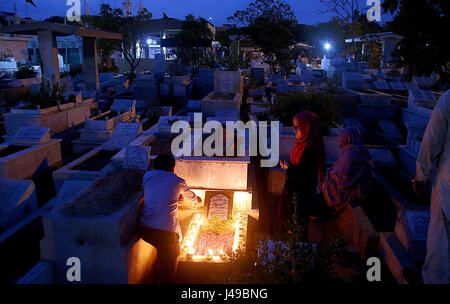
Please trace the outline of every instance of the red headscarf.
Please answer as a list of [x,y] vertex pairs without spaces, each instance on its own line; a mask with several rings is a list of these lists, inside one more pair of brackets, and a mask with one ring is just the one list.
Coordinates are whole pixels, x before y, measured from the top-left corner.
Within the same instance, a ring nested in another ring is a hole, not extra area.
[[300,163],[301,157],[305,148],[309,147],[313,148],[317,155],[319,160],[319,178],[322,183],[326,170],[325,167],[325,152],[322,134],[321,131],[320,120],[319,116],[311,112],[307,111],[303,111],[298,113],[294,116],[294,120],[298,120],[298,126],[300,129],[302,137],[297,140],[291,153],[290,158],[290,163],[294,165],[298,165]]

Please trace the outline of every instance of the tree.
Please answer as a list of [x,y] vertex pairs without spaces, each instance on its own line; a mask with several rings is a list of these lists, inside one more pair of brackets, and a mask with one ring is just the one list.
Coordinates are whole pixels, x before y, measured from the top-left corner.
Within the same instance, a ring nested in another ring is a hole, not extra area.
[[282,0],[256,0],[248,5],[250,6],[246,10],[234,12],[234,15],[228,18],[229,21],[242,26],[242,33],[249,36],[253,42],[264,54],[265,60],[271,67],[273,73],[279,71],[284,74],[288,74],[290,69],[289,62],[291,58],[291,47],[295,42],[295,27],[297,22],[293,13],[289,5]]
[[450,61],[450,53],[447,40],[441,31],[449,28],[449,16],[450,4],[448,0],[386,0],[383,4],[384,11],[388,11],[395,14],[393,21],[388,24],[393,31],[404,38],[398,43],[396,52],[394,53],[398,66],[408,65],[409,69],[409,78],[413,75],[429,75],[432,71],[436,71],[440,73],[442,82],[448,81],[446,64]]
[[136,74],[134,70],[139,66],[146,41],[146,32],[150,26],[152,14],[145,8],[139,11],[137,15],[127,17],[123,15],[123,11],[119,8],[112,9],[108,4],[100,4],[100,16],[90,16],[88,19],[88,23],[98,28],[108,31],[122,33],[122,41],[99,39],[98,48],[101,54],[102,60],[109,60],[114,50],[115,51],[119,51],[130,66],[129,76],[130,80],[133,80]]
[[366,1],[356,0],[320,0],[321,3],[325,8],[323,12],[326,13],[332,13],[336,14],[339,20],[344,24],[346,31],[350,36],[352,40],[350,51],[353,54],[355,62],[355,70],[358,70],[358,65],[360,49],[358,44],[355,42],[355,38],[361,34],[360,27],[361,14],[365,16],[364,12],[367,10]]
[[186,16],[181,28],[181,32],[176,37],[176,41],[177,47],[175,52],[178,65],[190,65],[194,71],[198,71],[202,67],[211,67],[214,63],[214,57],[212,51],[212,46],[213,34],[207,21],[203,18],[199,17],[195,17],[191,14]]

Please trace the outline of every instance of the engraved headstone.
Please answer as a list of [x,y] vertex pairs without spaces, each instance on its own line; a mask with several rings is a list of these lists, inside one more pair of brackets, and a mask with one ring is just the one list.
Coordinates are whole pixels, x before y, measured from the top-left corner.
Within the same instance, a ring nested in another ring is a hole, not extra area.
[[50,128],[44,127],[21,127],[12,138],[11,141],[14,144],[21,145],[19,144],[28,145],[33,145],[46,143],[50,138]]
[[126,153],[123,165],[123,168],[129,170],[138,170],[147,171],[149,166],[150,158],[150,151],[151,147],[147,146],[127,145],[126,148]]
[[233,192],[222,192],[206,191],[205,197],[207,208],[207,215],[209,220],[215,217],[223,220],[227,220],[231,216],[233,205]]
[[104,148],[111,150],[121,149],[124,147],[137,137],[142,131],[142,125],[139,123],[118,123],[112,135],[108,141],[104,144]]

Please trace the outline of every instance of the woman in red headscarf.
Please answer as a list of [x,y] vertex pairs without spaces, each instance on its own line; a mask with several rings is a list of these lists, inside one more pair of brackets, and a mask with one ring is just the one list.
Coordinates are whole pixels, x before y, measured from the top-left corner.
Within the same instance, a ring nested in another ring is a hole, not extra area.
[[304,225],[304,238],[308,239],[308,226],[313,206],[316,200],[316,193],[318,180],[322,183],[326,171],[325,164],[325,156],[323,138],[321,133],[320,118],[315,114],[308,111],[303,111],[296,114],[293,119],[293,124],[294,130],[297,140],[291,153],[289,161],[280,161],[280,165],[286,172],[286,178],[282,196],[279,203],[278,210],[278,220],[276,224],[276,228],[278,232],[285,232],[284,223],[295,215],[299,223]]

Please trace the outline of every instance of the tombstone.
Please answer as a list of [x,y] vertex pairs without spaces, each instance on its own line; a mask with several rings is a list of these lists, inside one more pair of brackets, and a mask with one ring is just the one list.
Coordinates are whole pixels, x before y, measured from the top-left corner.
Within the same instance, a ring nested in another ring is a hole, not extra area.
[[30,180],[26,180],[6,179],[0,178],[0,231],[8,228],[16,223],[29,214],[38,209],[34,183]]
[[282,80],[284,81],[279,81],[277,85],[277,94],[281,94],[288,93],[289,91],[289,82],[286,80]]
[[118,123],[116,126],[114,131],[112,135],[108,140],[102,147],[108,150],[116,150],[121,149],[135,139],[142,131],[142,125],[139,123]]
[[388,90],[390,89],[388,83],[384,80],[378,80],[374,82],[374,85],[376,89],[383,90]]
[[242,80],[240,71],[214,71],[214,91],[217,93],[241,93],[242,89]]
[[50,140],[50,128],[42,127],[21,127],[15,134],[11,139],[11,143],[17,145],[33,145],[44,144]]
[[223,220],[227,220],[232,215],[233,203],[233,191],[206,191],[205,196],[205,204],[207,208],[207,215],[208,219],[217,218]]
[[256,81],[256,84],[259,85],[264,85],[265,81],[265,77],[264,68],[251,68],[251,78]]
[[398,129],[396,125],[391,121],[378,121],[378,124],[379,126],[382,130],[385,135],[390,138],[396,140],[401,140],[403,137],[401,133]]
[[397,91],[405,91],[406,89],[402,82],[398,81],[392,81],[390,82],[389,83],[389,84],[392,90]]
[[134,114],[135,113],[136,107],[136,100],[119,99],[115,99],[112,106],[111,105],[111,110],[117,112],[122,112],[120,113],[126,112],[131,110]]
[[165,58],[165,54],[155,54],[155,74],[164,74],[165,72],[166,65]]
[[150,153],[151,147],[149,146],[127,145],[126,147],[125,160],[124,158],[123,168],[127,170],[136,170],[147,171],[149,166],[150,160]]
[[362,90],[364,86],[364,79],[362,74],[360,73],[354,73],[346,72],[342,74],[342,84],[343,88],[345,88],[357,90]]

